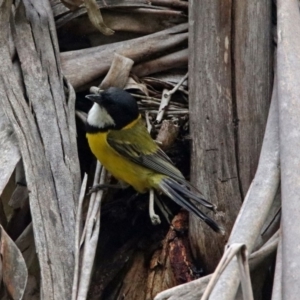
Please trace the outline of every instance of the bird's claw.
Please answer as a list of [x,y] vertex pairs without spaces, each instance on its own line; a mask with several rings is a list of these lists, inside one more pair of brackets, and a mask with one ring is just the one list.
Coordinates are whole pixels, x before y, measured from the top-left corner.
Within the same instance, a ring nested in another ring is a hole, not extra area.
[[161,222],[160,217],[156,214],[152,214],[154,215],[150,215],[151,222],[153,225],[157,225],[161,224]]
[[87,195],[91,195],[93,193],[98,192],[98,191],[103,189],[104,188],[103,185],[97,184],[99,185],[92,186],[94,187],[89,188],[89,190],[87,194]]

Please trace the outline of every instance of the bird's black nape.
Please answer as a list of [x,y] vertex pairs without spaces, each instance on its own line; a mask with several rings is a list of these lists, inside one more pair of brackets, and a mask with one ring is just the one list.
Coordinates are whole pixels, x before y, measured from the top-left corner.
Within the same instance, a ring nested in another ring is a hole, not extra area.
[[139,114],[138,106],[133,96],[129,93],[119,88],[114,87],[110,87],[110,88],[104,91],[97,95],[87,95],[86,98],[96,103],[102,107],[106,109],[107,113],[111,116],[115,123],[114,129],[119,130],[132,122],[138,118]]

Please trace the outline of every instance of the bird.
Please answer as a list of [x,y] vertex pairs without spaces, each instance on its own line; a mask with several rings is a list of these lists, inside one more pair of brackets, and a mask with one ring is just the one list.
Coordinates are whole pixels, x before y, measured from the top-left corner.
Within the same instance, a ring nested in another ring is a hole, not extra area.
[[216,232],[223,233],[223,228],[220,226],[211,218],[204,213],[194,204],[192,200],[205,207],[214,211],[215,206],[200,196],[200,192],[186,180],[180,171],[174,165],[171,160],[152,138],[148,132],[142,118],[135,98],[128,92],[120,88],[115,87],[111,87],[99,93],[85,96],[94,103],[88,113],[86,123],[86,135],[90,149],[95,156],[106,169],[117,179],[130,185],[139,193],[145,193],[149,191],[156,191],[164,194],[179,205],[197,216]]

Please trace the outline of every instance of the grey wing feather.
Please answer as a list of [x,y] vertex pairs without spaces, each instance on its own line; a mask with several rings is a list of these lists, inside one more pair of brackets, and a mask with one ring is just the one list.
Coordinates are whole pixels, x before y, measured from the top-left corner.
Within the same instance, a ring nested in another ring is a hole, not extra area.
[[[152,139],[144,126],[139,126],[138,128],[134,128],[120,131],[112,131],[108,134],[107,139],[108,144],[117,152],[128,159],[137,164],[150,169],[154,171],[170,177],[181,182],[185,182],[184,178],[180,171],[175,167],[170,159],[157,145]],[[135,141],[139,141],[138,143]]]

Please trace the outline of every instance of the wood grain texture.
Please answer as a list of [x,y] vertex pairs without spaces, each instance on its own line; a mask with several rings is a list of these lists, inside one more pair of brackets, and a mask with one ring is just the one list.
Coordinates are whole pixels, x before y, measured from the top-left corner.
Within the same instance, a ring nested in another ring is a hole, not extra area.
[[62,66],[65,75],[74,87],[76,89],[104,75],[109,69],[115,53],[117,53],[133,60],[135,64],[148,60],[156,56],[160,53],[163,53],[172,49],[186,45],[188,36],[187,29],[187,24],[181,24],[165,30],[149,35],[143,37],[116,43],[108,47],[107,45],[95,47],[87,49],[66,52],[61,54]]
[[282,228],[282,300],[294,300],[299,299],[300,289],[299,280],[300,282],[300,248],[299,246],[300,234],[299,228],[300,224],[300,208],[299,204],[300,184],[300,134],[299,130],[300,126],[300,87],[300,79],[299,75],[300,63],[299,55],[300,49],[300,22],[299,5],[298,1],[292,0],[277,0],[278,40],[277,61],[278,81],[279,125],[281,180],[282,210],[281,224]]
[[[195,1],[191,1],[190,18],[190,61],[189,65],[190,87],[191,134],[193,139],[192,166],[192,179],[210,200],[218,205],[218,209],[224,216],[218,220],[224,225],[229,235],[241,202],[247,191],[256,171],[266,123],[271,96],[272,70],[271,5],[269,1],[228,1],[221,2],[215,1],[206,1],[199,4]],[[217,238],[213,239],[210,235],[199,233],[201,226],[196,225],[195,219],[192,223],[191,234],[195,253],[207,261],[207,269],[212,270],[223,249],[226,239]]]
[[272,39],[271,31],[272,27],[271,19],[271,1],[265,0],[262,1],[257,0],[253,1],[234,1],[234,14],[234,83],[237,119],[237,147],[238,167],[241,192],[243,197],[245,196],[256,171],[267,119],[272,90],[273,72],[273,62]]
[[0,104],[12,125],[16,134],[23,160],[28,187],[36,248],[38,255],[41,272],[41,299],[68,299],[71,291],[74,262],[74,217],[79,188],[79,171],[75,132],[74,107],[74,93],[69,89],[68,100],[64,93],[64,86],[60,66],[54,23],[48,1],[32,2],[26,0],[18,3],[12,23],[14,40],[24,82],[25,96],[14,71],[6,39],[11,32],[7,25],[9,20],[12,2],[8,1],[1,2],[0,17],[1,30],[0,37]]
[[226,233],[224,237],[213,232],[197,219],[191,215],[190,230],[191,244],[195,256],[205,265],[206,271],[213,271],[219,260],[242,201],[239,186],[235,146],[234,109],[233,110],[232,86],[231,33],[232,27],[231,20],[232,0],[220,1],[212,0],[199,1],[190,1],[189,42],[189,71],[190,131],[192,140],[191,173],[191,180],[203,193],[206,198],[217,205],[218,214],[213,216],[217,222],[224,226]]
[[11,176],[14,171],[17,164],[20,159],[20,152],[18,146],[17,140],[9,121],[5,115],[3,110],[0,110],[0,147],[1,151],[0,156],[0,198],[2,193],[6,186]]

